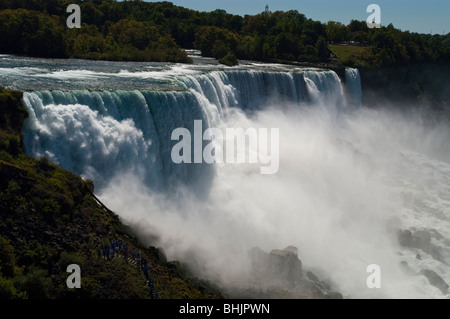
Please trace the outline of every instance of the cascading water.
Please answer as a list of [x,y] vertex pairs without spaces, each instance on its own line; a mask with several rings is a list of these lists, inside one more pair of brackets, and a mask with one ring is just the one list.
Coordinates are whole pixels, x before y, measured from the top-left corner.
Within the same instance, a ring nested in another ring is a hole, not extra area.
[[161,92],[129,91],[99,92],[77,91],[66,92],[56,91],[43,91],[24,94],[24,102],[30,114],[29,124],[25,129],[25,145],[27,150],[36,157],[45,156],[67,169],[94,180],[100,188],[106,185],[113,175],[128,172],[141,176],[143,182],[150,187],[158,189],[169,184],[172,180],[165,180],[163,176],[187,181],[189,173],[170,163],[170,132],[180,126],[192,128],[194,119],[206,119],[206,115],[194,95],[184,92]]
[[[430,128],[419,118],[390,111],[366,109],[361,104],[361,85],[358,69],[347,69],[343,83],[335,72],[274,65],[243,64],[235,69],[206,64],[189,66],[181,65],[70,61],[27,59],[6,56],[0,59],[0,85],[26,91],[23,102],[30,114],[24,129],[26,151],[35,157],[45,156],[64,167],[95,182],[97,194],[103,202],[144,235],[149,232],[160,239],[150,244],[163,246],[170,259],[178,259],[194,266],[199,275],[215,281],[223,287],[248,280],[247,251],[256,245],[267,251],[295,244],[305,269],[314,269],[315,274],[331,280],[345,296],[405,298],[412,297],[445,297],[449,294],[433,286],[419,271],[429,268],[450,284],[450,210],[450,171],[447,126],[436,123]],[[262,175],[250,165],[216,164],[173,164],[170,150],[176,142],[171,140],[172,129],[184,127],[193,132],[194,120],[202,120],[203,128],[280,128],[279,171],[276,175]],[[396,228],[426,234],[422,249],[413,245],[402,247],[396,237]],[[367,285],[367,265],[378,264],[382,270],[381,289],[370,289]]]
[[361,80],[359,70],[354,68],[345,68],[345,79],[347,91],[347,100],[349,104],[355,107],[360,107],[362,104],[362,95]]
[[178,182],[188,183],[205,173],[210,167],[202,165],[174,165],[171,159],[171,149],[174,144],[171,140],[171,132],[178,127],[185,127],[192,132],[194,120],[202,120],[205,128],[221,126],[221,116],[226,116],[226,109],[237,108],[247,111],[254,111],[276,103],[299,105],[311,100],[316,103],[334,100],[340,106],[343,98],[340,80],[333,71],[283,72],[240,71],[224,72],[215,71],[205,74],[180,77],[176,80],[184,90],[180,91],[150,91],[146,90],[124,91],[41,91],[24,94],[24,103],[31,115],[25,129],[25,143],[27,151],[37,157],[46,156],[51,160],[69,170],[94,180],[100,189],[107,184],[114,174],[129,172],[139,175],[147,186],[156,189],[166,188]]

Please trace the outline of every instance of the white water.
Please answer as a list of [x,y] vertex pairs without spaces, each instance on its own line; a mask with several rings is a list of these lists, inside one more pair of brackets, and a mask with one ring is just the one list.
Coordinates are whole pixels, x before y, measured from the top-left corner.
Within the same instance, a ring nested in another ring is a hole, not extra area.
[[[156,234],[169,257],[196,264],[200,275],[209,277],[224,285],[245,279],[248,249],[258,246],[267,251],[292,245],[299,247],[299,255],[306,268],[321,268],[345,296],[403,298],[416,297],[441,298],[447,296],[429,284],[425,277],[406,275],[400,270],[399,261],[406,260],[415,273],[425,268],[434,270],[449,284],[450,186],[449,147],[445,144],[450,134],[445,126],[425,127],[418,117],[351,107],[361,105],[357,70],[348,70],[345,87],[334,72],[274,70],[262,71],[259,66],[253,69],[198,72],[200,66],[190,73],[186,70],[166,76],[182,91],[137,90],[133,91],[45,91],[25,93],[24,103],[31,115],[25,130],[27,152],[35,156],[45,156],[64,167],[95,181],[101,199],[127,222],[139,226],[140,232]],[[170,151],[174,143],[169,137],[174,128],[185,127],[191,130],[195,119],[202,119],[205,127],[280,128],[280,172],[275,175],[260,175],[258,167],[250,165],[176,165],[171,162]],[[432,239],[441,249],[444,261],[438,261],[420,250],[400,248],[393,227],[437,230],[444,237]],[[366,287],[366,266],[379,263],[382,270],[382,288],[373,290]],[[152,75],[135,72],[138,78]],[[96,74],[86,73],[86,80]],[[415,258],[418,252],[422,257],[421,261]],[[121,75],[132,76],[121,70]]]
[[349,104],[356,107],[360,107],[362,104],[362,94],[361,81],[360,74],[358,69],[350,68],[346,68],[345,73],[345,77],[347,92],[348,92],[347,96],[347,100]]

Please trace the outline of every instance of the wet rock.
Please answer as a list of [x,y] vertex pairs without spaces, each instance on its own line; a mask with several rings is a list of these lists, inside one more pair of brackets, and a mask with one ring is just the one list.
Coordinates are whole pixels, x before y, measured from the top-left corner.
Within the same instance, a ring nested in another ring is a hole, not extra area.
[[400,230],[398,234],[399,244],[405,247],[411,247],[412,245],[412,232],[409,230]]
[[311,271],[307,271],[306,273],[306,277],[312,284],[326,295],[328,294],[329,296],[325,298],[330,299],[342,299],[342,295],[338,293],[333,292],[332,285],[331,281],[330,281],[326,279],[322,281],[319,278],[316,274]]
[[291,252],[295,255],[298,256],[298,248],[294,246],[289,246],[285,248],[284,247],[283,251],[287,251]]
[[418,247],[426,247],[431,244],[431,235],[429,231],[423,230],[417,230],[412,234],[413,242],[414,240],[413,244]]
[[417,254],[416,257],[417,260],[422,260],[422,258],[420,254]]
[[[251,279],[248,283],[243,283],[238,287],[234,286],[232,296],[241,298],[244,296],[254,298],[258,296],[261,298],[275,298],[288,299],[292,298],[307,299],[341,299],[342,295],[336,291],[339,289],[331,289],[332,285],[320,280],[327,275],[318,271],[318,275],[316,275],[316,269],[306,271],[303,269],[302,262],[298,257],[298,249],[292,245],[283,249],[274,249],[268,254],[256,246],[248,251],[248,254],[251,265]],[[237,296],[235,291],[240,291]]]
[[259,278],[269,278],[283,283],[294,284],[300,280],[302,276],[302,264],[297,254],[297,247],[290,246],[285,249],[281,250],[276,249],[271,251],[269,254],[263,251],[258,247],[252,248],[248,253],[252,267],[253,275]]
[[439,261],[443,261],[442,258],[441,252],[439,247],[435,245],[431,242],[432,234],[436,236],[432,231],[426,230],[416,230],[415,228],[411,228],[411,230],[399,230],[398,235],[398,239],[400,244],[404,247],[412,248],[421,249],[426,253],[430,255],[435,259]]
[[430,283],[432,285],[439,289],[440,289],[443,294],[447,294],[448,292],[449,285],[435,272],[431,270],[425,269],[421,270],[420,273],[418,273],[426,277]]
[[320,284],[323,288],[324,286],[324,289],[330,291],[334,285],[329,279],[325,279],[320,282]]
[[309,280],[313,282],[318,283],[321,281],[319,279],[313,272],[309,271],[307,273],[306,271],[306,276]]
[[269,255],[270,259],[269,261],[272,272],[276,275],[282,280],[286,281],[290,283],[295,283],[301,279],[302,273],[302,264],[297,255],[293,251],[289,250],[272,250]]
[[341,293],[335,292],[331,292],[333,293],[330,293],[326,295],[325,294],[325,299],[343,299],[343,297]]

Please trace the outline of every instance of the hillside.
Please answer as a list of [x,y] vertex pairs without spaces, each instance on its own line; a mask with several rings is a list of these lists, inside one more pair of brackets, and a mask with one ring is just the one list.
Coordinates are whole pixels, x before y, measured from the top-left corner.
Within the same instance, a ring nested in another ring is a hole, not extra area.
[[[23,151],[22,126],[27,113],[21,104],[22,92],[0,89],[0,193],[0,299],[23,298],[37,299],[46,298],[64,299],[69,298],[113,299],[182,298],[216,298],[221,297],[219,293],[210,291],[206,284],[189,278],[178,263],[167,262],[162,251],[155,248],[142,246],[127,226],[122,224],[117,216],[99,203],[93,194],[93,184],[51,163],[46,159],[35,159],[28,156]],[[112,241],[120,241],[128,245],[128,259],[124,252],[109,260],[102,257],[102,247]],[[67,289],[66,280],[70,274],[65,271],[69,264],[78,264],[81,269],[81,289]],[[139,250],[142,254],[141,265],[146,261],[148,268],[147,272],[138,267],[135,255]]]

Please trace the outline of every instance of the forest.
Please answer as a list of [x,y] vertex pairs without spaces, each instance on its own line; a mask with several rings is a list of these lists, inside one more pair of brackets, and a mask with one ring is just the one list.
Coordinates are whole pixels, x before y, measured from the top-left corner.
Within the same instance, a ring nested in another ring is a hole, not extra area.
[[[158,2],[99,0],[0,0],[0,52],[50,58],[75,58],[125,61],[192,62],[183,49],[199,49],[204,56],[214,57],[224,64],[235,65],[239,59],[272,62],[322,62],[372,68],[384,66],[403,66],[413,64],[448,64],[450,60],[450,33],[446,35],[419,34],[400,30],[391,25],[369,30],[365,22],[353,20],[347,25],[334,21],[324,23],[310,19],[296,10],[269,12],[242,16],[230,14],[220,9],[210,12],[201,12],[176,6],[169,2]],[[66,25],[66,7],[72,3],[80,5],[82,25],[79,29],[69,29]]]

